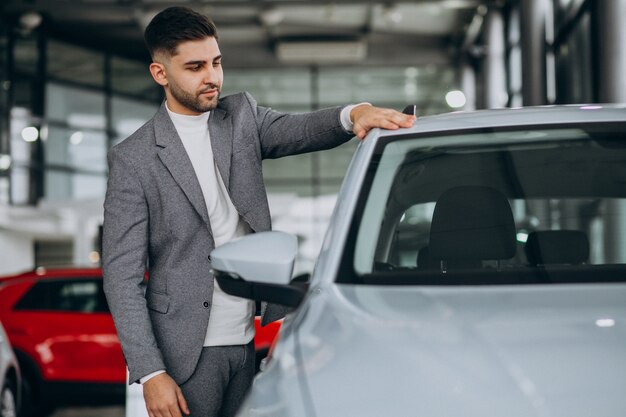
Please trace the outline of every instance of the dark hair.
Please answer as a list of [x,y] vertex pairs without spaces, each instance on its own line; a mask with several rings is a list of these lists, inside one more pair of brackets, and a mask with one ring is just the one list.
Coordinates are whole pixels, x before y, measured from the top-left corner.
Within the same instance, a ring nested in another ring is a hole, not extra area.
[[151,56],[154,58],[154,54],[159,51],[165,52],[171,56],[176,54],[177,47],[181,42],[195,40],[201,40],[207,37],[213,37],[218,38],[216,25],[206,16],[196,12],[189,8],[176,6],[167,8],[157,14],[148,25],[144,33],[144,39]]

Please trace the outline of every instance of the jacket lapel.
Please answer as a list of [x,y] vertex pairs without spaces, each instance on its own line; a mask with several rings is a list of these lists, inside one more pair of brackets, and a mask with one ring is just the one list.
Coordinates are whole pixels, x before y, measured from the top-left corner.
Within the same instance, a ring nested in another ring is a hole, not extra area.
[[218,106],[211,114],[209,118],[209,130],[212,148],[215,161],[222,179],[227,190],[230,190],[229,182],[230,178],[230,171],[232,155],[233,134],[232,131],[232,120],[230,116]]
[[159,157],[171,174],[174,179],[181,188],[192,205],[208,226],[210,232],[210,224],[207,209],[202,191],[190,159],[165,108],[165,103],[163,103],[154,118],[154,125],[156,144],[161,148],[158,152]]

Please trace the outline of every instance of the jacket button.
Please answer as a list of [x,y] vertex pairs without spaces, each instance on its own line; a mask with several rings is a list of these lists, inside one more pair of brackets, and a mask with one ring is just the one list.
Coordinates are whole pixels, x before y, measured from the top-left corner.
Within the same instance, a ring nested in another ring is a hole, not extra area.
[[203,304],[205,308],[208,308],[209,306],[209,304],[206,300]]

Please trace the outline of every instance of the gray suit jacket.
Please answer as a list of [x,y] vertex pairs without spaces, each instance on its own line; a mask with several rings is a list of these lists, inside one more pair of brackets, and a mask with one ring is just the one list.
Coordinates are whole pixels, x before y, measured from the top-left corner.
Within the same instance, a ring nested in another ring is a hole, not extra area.
[[[213,283],[208,256],[214,247],[209,218],[201,188],[187,154],[163,103],[154,117],[132,135],[108,152],[109,178],[104,206],[103,249],[104,288],[129,370],[131,383],[159,369],[166,369],[178,384],[185,382],[194,371],[202,349],[211,309]],[[234,205],[241,216],[254,232],[265,231],[271,228],[267,198],[262,176],[262,160],[335,147],[351,138],[340,125],[340,107],[299,115],[282,114],[259,106],[249,94],[241,93],[221,99],[209,119],[209,129],[216,164]],[[147,264],[149,273],[148,283],[143,285]]]

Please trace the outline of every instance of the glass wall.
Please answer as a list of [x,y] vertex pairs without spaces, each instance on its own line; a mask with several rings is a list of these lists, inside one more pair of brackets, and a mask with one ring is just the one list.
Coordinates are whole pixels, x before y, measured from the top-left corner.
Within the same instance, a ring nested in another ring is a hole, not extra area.
[[[442,85],[450,89],[456,89],[454,70],[447,68],[428,67],[420,68],[412,67],[370,68],[366,67],[352,68],[316,68],[253,70],[229,69],[225,67],[223,95],[244,91],[250,92],[260,105],[267,106],[279,111],[292,112],[301,112],[352,103],[369,102],[377,106],[395,108],[401,111],[407,104],[417,104],[421,115],[450,111],[444,98],[432,94]],[[264,175],[269,192],[290,193],[305,197],[336,194],[358,141],[354,139],[348,143],[328,152],[295,156],[279,160],[264,160]]]
[[111,99],[111,115],[110,120],[112,131],[112,145],[119,143],[133,133],[154,115],[161,101],[151,102],[130,97],[125,97],[114,95]]
[[7,113],[2,115],[0,129],[0,203],[18,205],[36,205],[41,199],[69,201],[104,197],[106,181],[106,154],[109,147],[134,131],[153,115],[161,100],[162,91],[152,80],[145,64],[49,38],[42,27],[28,33],[4,27],[0,29],[0,108]]
[[[147,63],[110,55],[52,39],[43,38],[39,32],[16,38],[14,51],[13,122],[13,156],[14,204],[35,204],[39,199],[60,200],[102,197],[105,185],[107,149],[127,137],[151,117],[161,101],[163,93],[150,77]],[[248,90],[261,105],[288,112],[303,112],[336,105],[369,101],[376,105],[401,109],[408,104],[417,104],[423,114],[449,111],[443,97],[433,97],[431,87],[444,85],[452,89],[457,87],[452,69],[428,67],[352,68],[305,67],[281,69],[226,69],[223,95]],[[280,161],[266,161],[264,168],[269,192],[306,197],[336,194],[356,145],[356,139],[331,152],[291,157]]]
[[155,83],[149,74],[149,64],[145,62],[134,61],[114,56],[112,56],[110,60],[111,75],[109,80],[111,88],[114,94],[117,93],[157,103],[161,102],[162,92],[162,88]]
[[105,80],[104,74],[105,68],[105,55],[99,52],[52,40],[47,41],[47,76],[52,79],[67,81],[78,85],[87,86],[103,89]]
[[306,69],[254,69],[250,70],[230,69],[225,63],[224,74],[224,82],[223,95],[244,91],[249,92],[257,101],[261,105],[273,108],[280,111],[291,112],[302,112],[309,111],[315,107],[313,85],[314,80],[310,70]]
[[[29,32],[0,26],[0,108],[3,113],[0,117],[0,204],[18,206],[37,206],[41,208],[41,221],[48,229],[57,228],[60,236],[34,235],[35,261],[49,264],[70,260],[75,263],[97,263],[90,256],[90,251],[99,249],[89,247],[89,243],[96,238],[97,232],[92,223],[97,222],[106,188],[107,169],[106,154],[111,146],[129,135],[150,118],[161,103],[162,89],[153,82],[145,64],[49,38],[43,26]],[[64,224],[53,213],[58,208],[65,208],[67,215]],[[22,229],[29,230],[28,225],[17,222],[14,226],[18,232]],[[84,221],[90,224],[73,227],[66,226],[73,221],[80,223]],[[51,244],[41,246],[40,240]]]
[[96,90],[86,90],[78,87],[49,82],[46,87],[47,134],[44,139],[46,173],[45,180],[45,197],[50,200],[95,198],[103,196],[105,189],[107,140],[104,92]]

